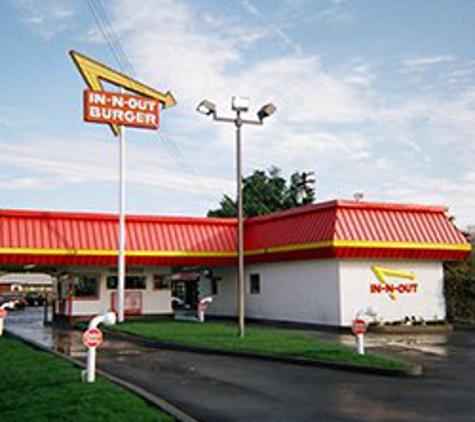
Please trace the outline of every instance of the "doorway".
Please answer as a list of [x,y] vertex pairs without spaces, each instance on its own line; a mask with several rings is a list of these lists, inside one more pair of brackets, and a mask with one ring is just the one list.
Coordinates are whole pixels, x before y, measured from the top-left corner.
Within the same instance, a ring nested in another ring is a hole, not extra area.
[[173,302],[173,306],[174,310],[196,311],[198,306],[199,292],[199,280],[200,278],[199,273],[192,272],[194,273],[183,273],[173,274],[171,278],[171,284],[172,296],[179,300]]

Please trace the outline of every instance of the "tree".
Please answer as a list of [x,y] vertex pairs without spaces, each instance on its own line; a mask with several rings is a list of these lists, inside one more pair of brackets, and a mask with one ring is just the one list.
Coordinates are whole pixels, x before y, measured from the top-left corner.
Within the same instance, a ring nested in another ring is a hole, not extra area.
[[447,314],[449,321],[454,322],[471,323],[475,323],[475,243],[472,238],[472,251],[471,255],[467,260],[460,262],[449,262],[444,265],[445,269],[444,291],[447,305]]
[[[281,174],[281,170],[277,167],[273,166],[267,171],[257,170],[250,176],[243,178],[243,198],[244,216],[249,217],[263,215],[278,212],[296,207],[313,203],[315,199],[315,190],[313,186],[315,181],[312,177],[314,172],[296,172],[291,175],[289,184]],[[225,194],[220,202],[220,208],[208,211],[208,217],[237,217],[237,208],[236,201]]]

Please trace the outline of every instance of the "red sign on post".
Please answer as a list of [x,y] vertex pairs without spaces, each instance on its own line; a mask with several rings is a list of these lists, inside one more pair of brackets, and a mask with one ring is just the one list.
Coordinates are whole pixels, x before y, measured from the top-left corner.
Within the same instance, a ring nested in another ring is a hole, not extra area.
[[361,319],[355,319],[353,322],[352,326],[352,330],[353,334],[357,335],[361,334],[365,334],[367,328],[365,320]]
[[6,318],[7,314],[7,310],[2,308],[0,308],[0,319],[2,319]]
[[114,124],[121,126],[128,126],[152,129],[157,129],[159,125],[159,115],[160,101],[149,97],[117,93],[113,92],[105,92],[86,90],[84,92],[84,120],[88,122]]
[[97,328],[91,328],[86,331],[83,335],[83,342],[88,348],[97,347],[101,345],[103,341],[103,334],[101,330]]

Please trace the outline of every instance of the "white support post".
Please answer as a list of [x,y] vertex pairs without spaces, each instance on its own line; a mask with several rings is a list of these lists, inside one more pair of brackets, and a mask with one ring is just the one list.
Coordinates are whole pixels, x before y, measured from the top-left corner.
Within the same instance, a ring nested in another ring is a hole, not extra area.
[[87,361],[86,378],[86,382],[89,383],[93,383],[95,382],[96,360],[96,347],[88,347],[87,352]]
[[120,184],[119,195],[120,199],[119,208],[119,233],[118,268],[117,302],[117,317],[119,323],[124,321],[124,301],[125,281],[126,267],[125,269],[126,237],[125,215],[126,211],[126,134],[125,127],[121,126],[119,135],[120,145]]
[[357,347],[357,353],[361,355],[364,355],[365,353],[364,334],[358,334],[356,335]]
[[211,295],[200,300],[198,304],[198,310],[197,315],[198,317],[198,321],[202,323],[205,321],[205,313],[208,306],[210,304],[213,302],[213,297],[212,299]]
[[[96,349],[102,342],[102,332],[97,327],[102,323],[107,326],[111,326],[117,323],[117,318],[115,312],[109,312],[102,315],[98,315],[91,320],[89,324],[88,329],[84,334],[83,341],[87,348],[87,360],[86,371],[82,373],[82,379],[88,383],[95,383],[96,365]],[[94,334],[95,338],[91,338]]]
[[12,308],[14,303],[8,302],[0,306],[0,337],[3,336],[4,324],[7,314],[7,308]]

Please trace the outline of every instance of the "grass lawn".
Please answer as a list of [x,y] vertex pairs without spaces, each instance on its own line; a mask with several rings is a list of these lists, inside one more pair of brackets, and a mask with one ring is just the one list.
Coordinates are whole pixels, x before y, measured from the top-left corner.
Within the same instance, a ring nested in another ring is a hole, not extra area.
[[407,369],[411,367],[410,363],[384,356],[371,354],[359,355],[352,349],[336,344],[315,339],[305,334],[285,330],[263,327],[247,326],[244,340],[237,338],[235,324],[216,322],[199,323],[175,321],[143,321],[139,322],[125,322],[113,329],[156,340],[182,345],[195,346],[217,350],[224,350],[250,352],[258,354],[285,357],[293,357],[359,364],[390,369]]
[[80,381],[80,369],[57,357],[34,349],[16,340],[0,337],[0,421],[11,422],[87,422],[91,421],[112,422],[166,422],[172,422],[171,418],[149,405],[140,398],[112,383],[100,378],[93,384],[85,384]]

